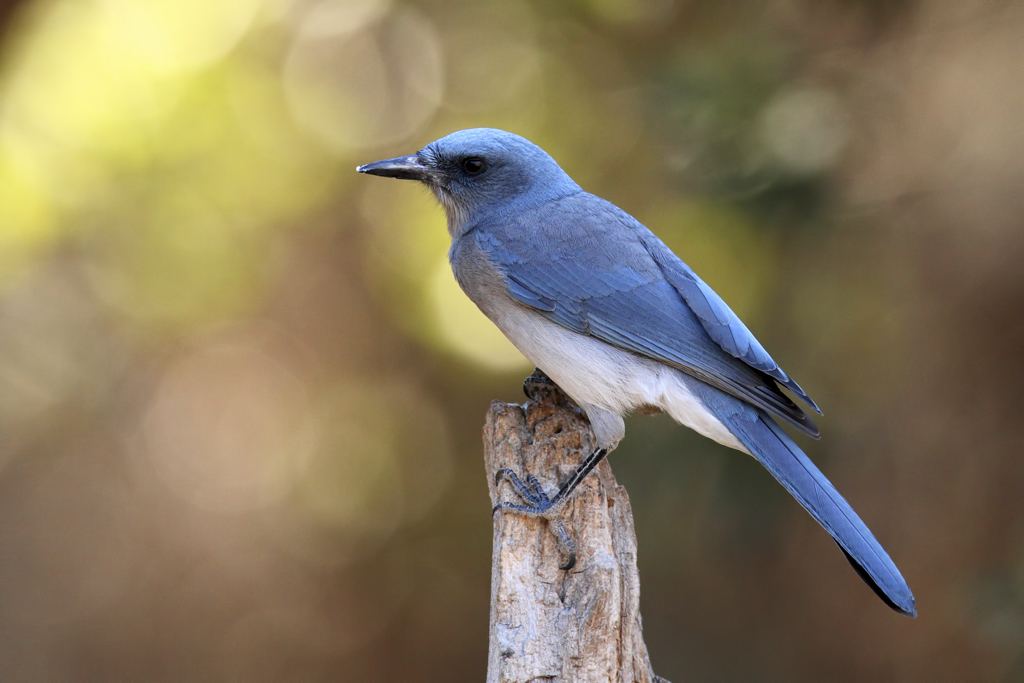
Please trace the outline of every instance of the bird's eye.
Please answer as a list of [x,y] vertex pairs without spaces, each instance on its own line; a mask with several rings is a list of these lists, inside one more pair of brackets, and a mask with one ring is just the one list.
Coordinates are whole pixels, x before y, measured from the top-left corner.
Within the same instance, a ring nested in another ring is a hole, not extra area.
[[477,175],[481,173],[485,170],[485,164],[482,158],[475,157],[470,157],[463,160],[462,165],[465,172],[470,175]]

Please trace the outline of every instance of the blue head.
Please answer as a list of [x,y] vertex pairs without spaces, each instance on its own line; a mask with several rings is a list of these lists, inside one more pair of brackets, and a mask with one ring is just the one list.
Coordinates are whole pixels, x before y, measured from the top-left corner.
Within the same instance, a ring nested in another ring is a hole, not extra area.
[[449,229],[453,236],[460,233],[480,216],[501,213],[580,191],[578,187],[547,153],[523,137],[497,129],[478,128],[458,131],[430,143],[414,155],[385,160],[357,167],[358,172],[387,177],[418,180],[427,185],[445,208]]

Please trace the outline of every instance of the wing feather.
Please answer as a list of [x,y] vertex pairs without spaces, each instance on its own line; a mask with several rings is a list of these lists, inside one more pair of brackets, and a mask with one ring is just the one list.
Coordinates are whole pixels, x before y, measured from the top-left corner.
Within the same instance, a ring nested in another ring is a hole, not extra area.
[[473,231],[477,246],[506,278],[509,295],[566,328],[675,367],[746,402],[759,407],[815,438],[819,432],[811,419],[777,387],[777,383],[787,387],[817,411],[817,406],[771,357],[722,299],[647,229],[615,206],[592,195],[582,193],[560,201],[560,205],[522,215],[510,225],[480,226]]
[[668,280],[684,299],[696,315],[710,337],[728,353],[770,376],[795,394],[817,413],[822,414],[821,410],[802,388],[783,371],[739,318],[716,292],[657,238],[652,234],[644,241],[652,257]]

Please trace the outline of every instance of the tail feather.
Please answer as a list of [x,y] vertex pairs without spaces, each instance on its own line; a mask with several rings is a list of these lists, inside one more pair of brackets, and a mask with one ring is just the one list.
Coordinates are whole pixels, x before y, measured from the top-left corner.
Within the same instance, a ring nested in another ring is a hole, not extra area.
[[758,460],[832,536],[861,578],[893,609],[911,617],[917,616],[913,594],[894,563],[866,526],[842,496],[793,441],[765,412],[708,387],[715,394],[702,397],[706,405],[734,434]]

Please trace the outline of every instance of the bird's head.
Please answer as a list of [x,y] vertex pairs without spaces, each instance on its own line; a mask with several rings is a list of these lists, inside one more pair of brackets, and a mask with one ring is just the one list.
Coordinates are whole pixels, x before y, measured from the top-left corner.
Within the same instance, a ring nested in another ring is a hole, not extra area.
[[546,152],[521,136],[495,129],[478,128],[458,131],[432,142],[415,154],[376,162],[357,167],[358,172],[392,178],[418,180],[429,187],[446,210],[449,230],[455,237],[481,216],[499,214],[579,191],[578,187]]

